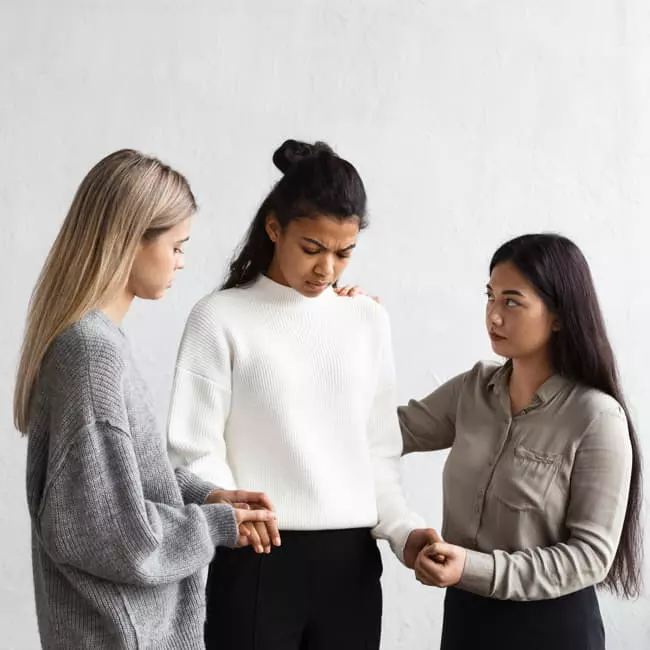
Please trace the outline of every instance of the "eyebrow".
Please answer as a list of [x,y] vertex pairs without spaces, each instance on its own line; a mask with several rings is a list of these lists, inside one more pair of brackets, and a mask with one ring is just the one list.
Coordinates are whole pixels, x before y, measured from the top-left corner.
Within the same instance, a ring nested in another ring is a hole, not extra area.
[[181,240],[176,241],[175,243],[178,244],[182,244],[188,242],[190,238],[189,236]]
[[[521,297],[525,297],[523,293],[521,291],[513,289],[507,289],[509,290],[504,290],[500,293],[503,295],[512,295]],[[486,285],[487,290],[493,293],[494,293],[494,291],[490,284]]]
[[[314,239],[306,237],[302,237],[303,241],[310,243],[319,247],[324,250],[329,250],[326,246],[320,242]],[[356,246],[356,242],[343,249],[340,249],[340,252],[345,252],[354,249]]]

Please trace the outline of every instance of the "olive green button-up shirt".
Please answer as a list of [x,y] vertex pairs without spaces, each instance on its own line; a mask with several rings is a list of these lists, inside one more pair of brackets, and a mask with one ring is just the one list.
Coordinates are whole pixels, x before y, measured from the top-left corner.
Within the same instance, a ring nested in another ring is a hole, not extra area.
[[413,400],[399,410],[405,453],[451,448],[443,474],[443,538],[469,550],[459,587],[484,596],[515,600],[534,600],[558,597],[598,583],[606,577],[614,558],[622,530],[630,483],[632,456],[627,420],[618,402],[604,393],[577,384],[555,374],[538,391],[530,407],[512,416],[508,388],[511,366],[479,362],[471,371],[453,378],[421,401]]

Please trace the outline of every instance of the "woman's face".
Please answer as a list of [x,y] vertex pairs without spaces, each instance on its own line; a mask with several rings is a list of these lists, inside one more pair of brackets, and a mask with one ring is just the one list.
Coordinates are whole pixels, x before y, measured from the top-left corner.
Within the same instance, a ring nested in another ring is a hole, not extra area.
[[533,358],[542,355],[548,357],[550,340],[553,332],[560,330],[557,317],[549,311],[542,299],[531,285],[512,263],[505,262],[494,266],[487,289],[486,324],[494,352],[503,357],[513,359]]
[[182,247],[189,238],[191,222],[191,216],[151,240],[142,242],[139,247],[130,274],[128,288],[133,295],[145,299],[160,299],[172,283],[175,272],[184,267],[184,253]]
[[337,281],[347,266],[355,246],[359,232],[359,219],[355,217],[344,220],[323,216],[294,220],[283,230],[273,215],[268,216],[266,222],[266,232],[274,244],[274,256],[268,272],[269,277],[276,282],[292,288],[307,297],[316,297]]

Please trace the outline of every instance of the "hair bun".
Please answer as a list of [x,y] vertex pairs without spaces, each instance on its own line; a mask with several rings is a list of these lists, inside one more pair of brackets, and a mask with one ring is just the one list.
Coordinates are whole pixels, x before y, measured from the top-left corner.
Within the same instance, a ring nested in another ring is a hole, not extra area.
[[305,159],[313,157],[322,153],[328,153],[331,155],[335,155],[330,146],[323,142],[318,142],[311,144],[291,139],[286,141],[273,153],[273,163],[284,175],[291,166]]

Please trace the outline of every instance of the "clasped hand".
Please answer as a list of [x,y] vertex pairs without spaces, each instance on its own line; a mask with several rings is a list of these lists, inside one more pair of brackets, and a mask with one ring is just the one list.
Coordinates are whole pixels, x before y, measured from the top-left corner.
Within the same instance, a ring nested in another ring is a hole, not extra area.
[[215,490],[207,496],[206,503],[211,504],[227,504],[233,507],[236,518],[239,533],[238,546],[250,546],[258,553],[271,553],[271,546],[281,546],[281,540],[273,505],[265,493],[242,490]]

